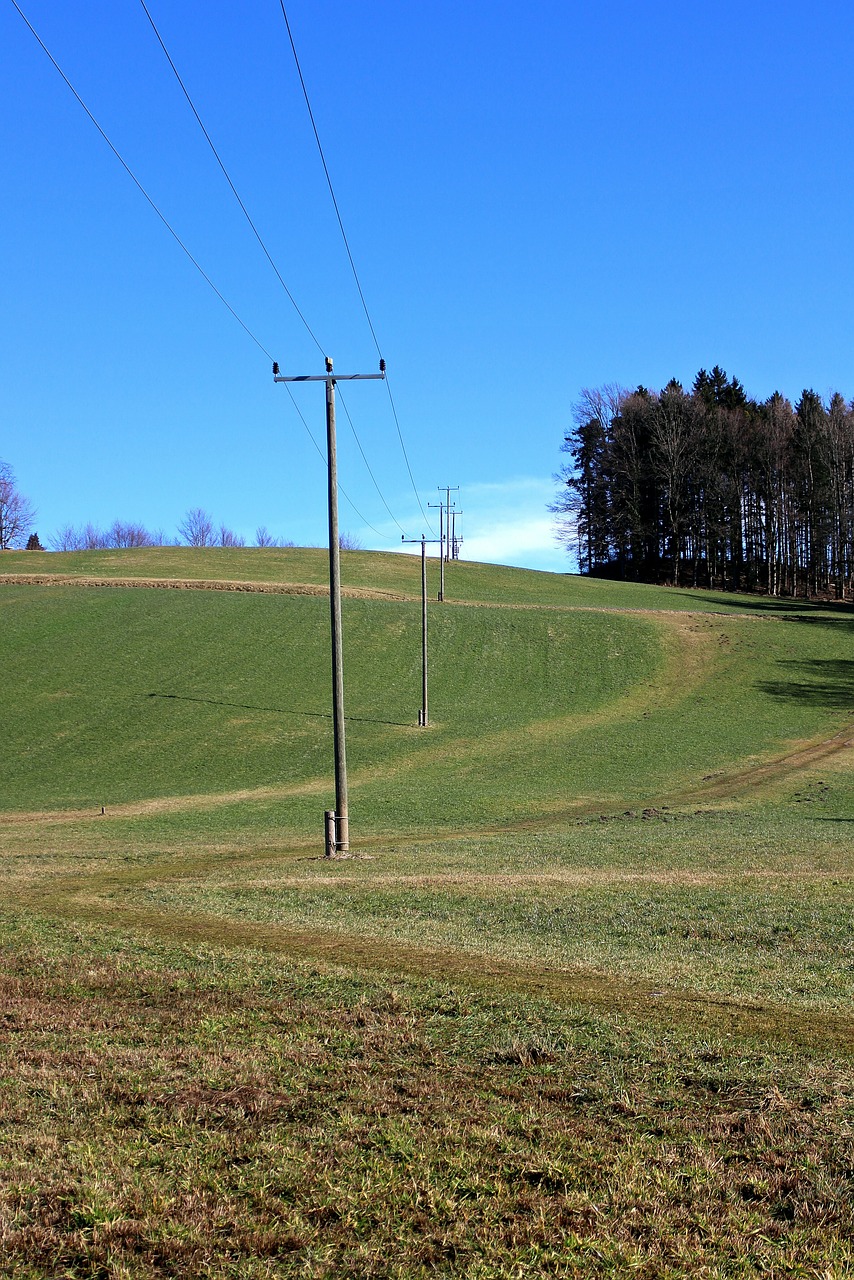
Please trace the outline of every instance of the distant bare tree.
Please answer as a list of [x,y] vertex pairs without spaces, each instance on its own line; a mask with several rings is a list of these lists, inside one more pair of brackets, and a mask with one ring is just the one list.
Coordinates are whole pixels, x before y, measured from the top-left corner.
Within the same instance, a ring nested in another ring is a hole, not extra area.
[[219,530],[218,543],[221,547],[241,547],[245,546],[245,540],[222,523]]
[[71,525],[64,525],[53,535],[49,537],[48,541],[53,550],[61,552],[71,551],[79,549],[78,544],[78,531]]
[[339,549],[346,551],[357,551],[363,549],[362,543],[357,536],[345,531],[339,534]]
[[609,434],[614,420],[619,418],[628,395],[626,389],[616,384],[607,384],[601,388],[583,388],[579,400],[571,407],[575,426],[565,437],[562,451],[571,455],[572,462],[563,466],[555,478],[561,485],[557,498],[550,508],[557,516],[556,537],[571,552],[576,553],[581,571],[592,572],[594,566],[608,559],[608,534],[603,526],[602,513],[607,504],[607,486],[603,479],[603,460],[609,445]]
[[0,461],[0,550],[4,550],[19,547],[25,544],[35,518],[35,511],[30,501],[19,492],[16,485],[13,470],[9,464]]
[[266,526],[261,525],[256,531],[256,540],[255,545],[260,548],[287,548],[295,546],[294,541],[278,538],[268,532]]
[[109,546],[108,534],[89,522],[87,525],[78,527],[69,524],[62,527],[49,540],[51,547],[57,551],[70,551],[104,549]]
[[83,531],[82,538],[82,547],[86,550],[97,550],[108,549],[109,545],[109,539],[107,533],[91,523],[87,523]]
[[[115,548],[129,548],[150,547],[158,544],[155,537],[141,524],[116,520],[107,532],[106,537],[108,545]],[[162,533],[159,540],[162,545]]]
[[209,515],[201,508],[195,508],[188,511],[183,521],[178,527],[178,533],[186,544],[192,547],[206,547],[215,545],[216,540],[214,532],[213,522]]
[[150,544],[139,540],[146,532],[140,527],[116,521],[108,530],[103,530],[90,522],[84,526],[76,527],[70,524],[62,527],[48,540],[55,551],[99,550],[114,547],[124,547],[146,545]]
[[87,523],[84,532],[84,549],[89,550],[100,550],[109,548],[109,538],[107,532],[102,530],[97,526]]

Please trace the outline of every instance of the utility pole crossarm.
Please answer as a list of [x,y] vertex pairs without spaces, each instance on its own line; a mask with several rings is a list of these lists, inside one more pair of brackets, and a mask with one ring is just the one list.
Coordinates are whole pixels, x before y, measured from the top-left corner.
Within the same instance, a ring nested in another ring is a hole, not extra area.
[[366,374],[350,374],[346,375],[329,373],[324,375],[309,375],[289,376],[274,374],[273,379],[274,383],[292,383],[315,382],[363,380],[385,380],[386,375],[384,370],[380,373]]

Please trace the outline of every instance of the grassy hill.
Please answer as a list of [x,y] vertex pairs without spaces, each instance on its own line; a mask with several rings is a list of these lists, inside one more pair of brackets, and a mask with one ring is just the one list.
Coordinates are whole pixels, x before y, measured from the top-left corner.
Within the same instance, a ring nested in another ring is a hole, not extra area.
[[420,562],[400,555],[343,555],[346,700],[354,859],[323,860],[321,813],[333,804],[328,619],[322,550],[155,550],[66,554],[5,553],[0,560],[4,754],[0,779],[1,977],[14,1035],[0,1057],[0,1132],[9,1136],[0,1182],[0,1240],[16,1275],[596,1275],[841,1274],[854,1261],[848,1176],[853,1080],[852,821],[852,609],[614,583],[465,563],[448,566],[445,605],[430,604],[430,728],[420,728]]
[[[835,731],[846,722],[848,611],[738,598],[721,617],[719,597],[459,563],[448,570],[448,603],[430,609],[431,728],[420,733],[415,726],[420,696],[420,612],[405,600],[355,597],[345,601],[346,708],[355,800],[365,831],[425,824],[427,830],[625,803],[664,803],[687,789],[700,797],[704,778],[786,751],[793,744]],[[88,808],[163,797],[280,788],[283,800],[296,787],[328,792],[330,750],[328,606],[322,597],[267,593],[7,584],[0,595],[7,675],[1,704],[8,751],[0,792],[2,809]],[[7,577],[27,573],[32,562],[81,580],[235,582],[265,585],[323,584],[323,554],[317,551],[163,550],[6,557]],[[345,586],[413,595],[419,566],[403,556],[345,555]],[[400,802],[390,810],[389,786]]]

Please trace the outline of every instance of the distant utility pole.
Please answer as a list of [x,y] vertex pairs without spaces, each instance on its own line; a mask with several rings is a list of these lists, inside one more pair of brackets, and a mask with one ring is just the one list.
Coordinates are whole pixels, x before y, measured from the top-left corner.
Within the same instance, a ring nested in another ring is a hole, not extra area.
[[[450,551],[450,528],[451,516],[450,491],[459,492],[459,486],[445,486],[446,500],[445,504],[446,520],[446,547],[445,562],[450,562],[451,558]],[[439,487],[440,493],[442,487]]]
[[440,512],[440,586],[438,596],[440,602],[444,601],[444,564],[450,560],[450,538],[451,518],[450,491],[458,491],[459,486],[438,486],[440,494],[444,490],[447,501],[436,504],[428,504],[429,507],[438,508]]
[[342,853],[349,850],[349,826],[344,707],[343,662],[341,612],[337,463],[335,424],[335,381],[385,379],[385,361],[380,359],[380,372],[375,374],[334,375],[332,358],[325,357],[325,375],[280,376],[278,363],[273,362],[273,378],[276,383],[326,382],[326,407],[328,490],[329,566],[332,664],[334,747],[336,809],[325,813],[325,854]]
[[427,585],[426,562],[426,546],[428,542],[433,542],[437,540],[427,540],[423,534],[420,539],[406,539],[403,535],[401,540],[405,542],[421,542],[421,586],[422,608],[422,704],[419,714],[419,727],[428,727],[428,684],[427,680],[428,662],[427,637]]
[[428,503],[428,508],[434,509],[438,507],[440,514],[439,544],[440,550],[440,582],[438,594],[438,602],[444,602],[444,561],[443,557],[444,545],[444,532],[443,521],[444,507],[441,502],[437,504]]
[[463,541],[462,535],[458,540],[456,534],[456,517],[463,514],[462,510],[458,511],[455,508],[451,513],[451,558],[455,560],[459,559],[459,546]]

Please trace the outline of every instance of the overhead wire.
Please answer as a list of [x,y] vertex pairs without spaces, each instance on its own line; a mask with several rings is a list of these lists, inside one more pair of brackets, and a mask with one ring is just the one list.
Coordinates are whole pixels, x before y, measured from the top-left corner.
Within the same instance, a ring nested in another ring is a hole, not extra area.
[[326,353],[286,283],[237,190],[235,185],[200,115],[168,50],[157,26],[144,0],[140,0],[141,6],[192,112],[235,198],[249,226],[283,289],[308,333],[322,355]]
[[[327,466],[327,456],[318,443],[294,396],[290,386],[286,383],[285,388],[292,404],[324,465]],[[340,483],[339,480],[338,487],[339,493],[343,496],[360,520],[379,537],[385,540],[392,541],[383,534],[366,518]],[[339,389],[339,398],[352,429],[353,425],[350,416],[342,397]],[[354,428],[353,433],[361,450],[360,444]],[[365,460],[366,466],[371,470],[366,458]],[[393,515],[389,510],[389,514],[395,519]],[[381,499],[382,495],[378,488]]]
[[[10,1],[38,44],[103,140],[174,240],[219,300],[268,360],[273,362],[273,356],[221,292],[181,238],[108,135],[75,87],[16,0]],[[188,94],[184,90],[196,117],[245,215],[289,298],[319,349],[323,349],[286,286],[242,202]],[[322,462],[326,465],[326,455],[315,438],[289,387],[288,394],[298,416]],[[364,525],[382,538],[386,537],[369,522],[343,487],[339,484],[341,494]],[[183,84],[144,3],[143,7],[182,88]],[[375,485],[376,481],[365,456],[348,411],[344,408],[358,445]],[[393,515],[378,487],[383,502],[393,519]]]
[[308,113],[336,216],[357,288],[378,355],[383,357],[366,302],[346,233],[314,116],[283,0],[280,0],[280,5]]
[[[279,0],[281,10],[315,140],[346,252],[360,299],[376,350],[382,361],[383,355],[350,247],[313,111],[284,2]],[[385,383],[400,445],[412,487],[423,517],[435,537],[435,532],[424,508],[416,485],[405,444],[397,410],[387,374]]]
[[[140,0],[140,4],[187,102],[229,187],[269,264],[303,324],[321,354],[325,354],[325,350],[298,305],[246,207],[215,145],[183,80],[148,7],[144,0]],[[368,460],[349,411],[341,398],[339,388],[339,396],[361,456],[384,507],[397,527],[403,532],[402,526],[394,515],[380,487]],[[381,538],[388,538],[371,525],[348,498],[350,504],[367,526]],[[351,265],[355,274],[355,265],[350,254]],[[339,224],[343,233],[343,225],[339,215]],[[296,402],[289,390],[292,401],[296,407]]]
[[405,531],[389,506],[379,485],[363,448],[345,400],[339,386],[338,393],[338,399],[343,409],[358,448],[376,490],[391,519],[405,537]]
[[50,51],[16,0],[10,1],[51,63],[115,157],[183,252],[221,302],[255,344],[270,361],[273,357],[257,336],[241,317],[216,286],[173,227],[164,214],[120,153]]

